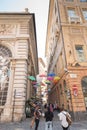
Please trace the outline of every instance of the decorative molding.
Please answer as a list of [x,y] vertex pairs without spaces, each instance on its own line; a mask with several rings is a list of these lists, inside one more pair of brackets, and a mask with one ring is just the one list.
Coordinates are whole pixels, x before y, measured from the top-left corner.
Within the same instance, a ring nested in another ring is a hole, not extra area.
[[0,35],[7,35],[12,34],[10,35],[15,34],[16,28],[17,27],[13,24],[0,24]]

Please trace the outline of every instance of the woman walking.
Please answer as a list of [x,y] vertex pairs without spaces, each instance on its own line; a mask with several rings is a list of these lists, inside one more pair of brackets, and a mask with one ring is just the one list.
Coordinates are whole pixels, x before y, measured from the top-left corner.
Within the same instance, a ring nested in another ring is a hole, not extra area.
[[60,113],[58,115],[60,122],[61,120],[61,125],[63,129],[64,130],[69,130],[69,124],[67,120],[67,116],[71,117],[71,116],[68,112],[63,109],[65,108],[61,108],[60,111]]

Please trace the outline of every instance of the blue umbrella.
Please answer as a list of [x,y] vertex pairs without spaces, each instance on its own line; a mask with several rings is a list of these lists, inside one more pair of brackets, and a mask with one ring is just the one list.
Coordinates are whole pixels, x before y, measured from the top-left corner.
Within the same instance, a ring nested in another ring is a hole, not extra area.
[[52,76],[52,77],[56,75],[54,72],[53,73],[49,73],[48,76]]

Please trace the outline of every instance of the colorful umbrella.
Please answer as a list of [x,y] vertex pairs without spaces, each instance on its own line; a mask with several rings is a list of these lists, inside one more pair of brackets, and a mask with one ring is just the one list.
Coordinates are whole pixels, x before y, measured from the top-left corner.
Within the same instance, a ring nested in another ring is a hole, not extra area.
[[33,81],[37,81],[36,80],[34,76],[28,76],[29,79]]
[[49,88],[48,91],[49,92],[52,90]]
[[49,80],[46,80],[45,83],[49,85],[51,84]]
[[58,82],[58,80],[53,80],[53,82],[54,84]]
[[46,75],[45,74],[41,74],[41,75],[38,76],[40,77],[46,77]]
[[53,77],[49,76],[48,75],[47,80],[53,80]]
[[55,74],[53,71],[53,73],[49,73],[48,76],[53,76],[54,78]]
[[55,76],[53,80],[53,83],[57,83],[59,81],[60,77],[56,76]]
[[60,78],[61,77],[55,76],[53,80],[57,80],[57,82]]
[[37,84],[37,82],[32,82],[33,85]]

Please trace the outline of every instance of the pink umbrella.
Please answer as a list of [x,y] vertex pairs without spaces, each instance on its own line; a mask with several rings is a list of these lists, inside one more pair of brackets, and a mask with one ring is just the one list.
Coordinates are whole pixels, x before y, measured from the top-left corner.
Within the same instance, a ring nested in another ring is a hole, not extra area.
[[53,80],[53,77],[49,76],[48,78],[47,76],[47,80]]
[[46,75],[45,74],[41,74],[41,75],[38,76],[40,77],[46,77]]
[[33,86],[34,85],[38,82],[32,82]]

